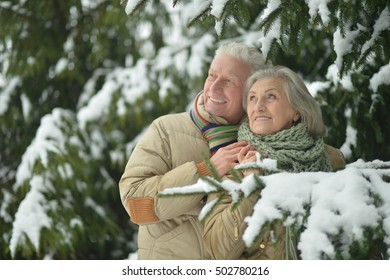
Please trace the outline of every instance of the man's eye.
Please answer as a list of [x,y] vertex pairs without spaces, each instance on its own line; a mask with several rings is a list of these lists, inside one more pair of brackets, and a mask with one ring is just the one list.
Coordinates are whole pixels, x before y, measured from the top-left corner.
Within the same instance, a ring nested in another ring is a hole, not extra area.
[[234,86],[234,82],[231,80],[229,79],[225,81],[225,82],[227,86]]

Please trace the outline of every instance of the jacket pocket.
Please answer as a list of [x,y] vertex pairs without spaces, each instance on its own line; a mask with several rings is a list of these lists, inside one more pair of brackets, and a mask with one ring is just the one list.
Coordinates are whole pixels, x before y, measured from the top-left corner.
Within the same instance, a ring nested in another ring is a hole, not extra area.
[[186,221],[172,230],[156,239],[151,249],[150,255],[151,259],[164,259],[168,260],[191,259],[202,259],[200,244],[197,236],[196,231],[190,221]]

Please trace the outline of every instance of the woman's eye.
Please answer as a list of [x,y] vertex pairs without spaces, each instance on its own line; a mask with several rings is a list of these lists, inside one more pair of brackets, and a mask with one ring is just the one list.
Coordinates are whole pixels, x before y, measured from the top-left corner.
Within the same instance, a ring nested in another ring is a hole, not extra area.
[[248,100],[251,101],[255,101],[256,100],[254,95],[252,95],[248,97]]
[[267,97],[268,100],[271,100],[276,99],[276,95],[272,94],[269,94]]

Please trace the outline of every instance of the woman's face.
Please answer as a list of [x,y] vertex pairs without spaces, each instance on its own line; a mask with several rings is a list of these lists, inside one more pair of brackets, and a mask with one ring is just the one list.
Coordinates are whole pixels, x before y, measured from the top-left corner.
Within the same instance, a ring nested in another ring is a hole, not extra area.
[[284,87],[284,80],[277,77],[268,77],[257,80],[250,89],[247,99],[247,111],[249,122],[249,126],[254,133],[264,135],[269,134],[273,134],[285,129],[292,128],[293,122],[299,120],[300,115],[290,104],[287,98]]

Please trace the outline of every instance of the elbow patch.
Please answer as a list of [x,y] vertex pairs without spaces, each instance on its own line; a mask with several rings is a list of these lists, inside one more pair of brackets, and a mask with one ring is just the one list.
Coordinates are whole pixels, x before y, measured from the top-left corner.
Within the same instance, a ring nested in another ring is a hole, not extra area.
[[159,221],[154,209],[154,199],[151,197],[143,197],[141,198],[130,198],[127,200],[127,204],[130,214],[131,221],[136,224],[141,224],[157,222]]

